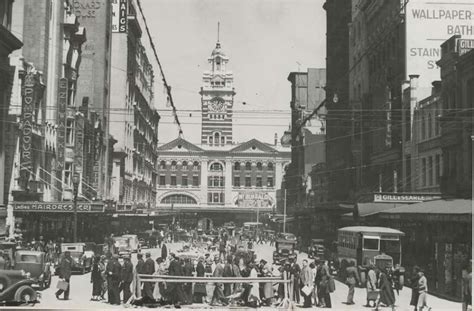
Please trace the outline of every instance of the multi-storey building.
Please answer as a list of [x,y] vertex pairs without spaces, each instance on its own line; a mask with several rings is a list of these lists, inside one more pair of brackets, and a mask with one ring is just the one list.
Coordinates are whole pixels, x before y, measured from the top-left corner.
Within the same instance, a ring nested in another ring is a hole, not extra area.
[[95,155],[93,161],[84,163],[92,174],[84,176],[84,181],[91,191],[95,190],[94,199],[108,200],[111,180],[113,141],[110,136],[109,130],[110,120],[110,81],[111,69],[112,1],[106,0],[91,1],[87,0],[71,0],[72,12],[77,16],[79,23],[87,29],[87,41],[82,48],[81,73],[77,81],[77,88],[74,90],[78,103],[87,102],[91,113],[97,116],[94,130],[95,142],[91,148]]
[[[115,201],[118,211],[128,211],[140,209],[149,209],[155,206],[157,183],[157,162],[158,124],[160,117],[154,106],[154,92],[155,74],[142,40],[143,17],[137,13],[137,4],[134,0],[128,2],[128,28],[126,32],[121,32],[118,26],[112,35],[111,111],[115,111],[110,116],[110,133],[117,141],[114,147],[111,197]],[[157,79],[160,84],[162,79]]]
[[349,100],[349,33],[348,25],[351,21],[351,1],[343,0],[327,0],[323,7],[326,11],[327,22],[326,67],[327,76],[326,81],[326,106],[327,110],[326,143],[326,148],[327,170],[332,173],[330,175],[329,201],[334,202],[334,206],[337,207],[339,202],[348,201],[350,194],[351,186],[351,148],[350,150],[351,137],[350,133],[351,127],[351,123]]
[[[291,216],[295,216],[295,220],[292,224],[288,226],[289,230],[296,232],[298,228],[302,228],[301,223],[304,219],[312,218],[315,205],[312,205],[314,194],[311,190],[311,186],[312,180],[310,174],[313,165],[325,163],[325,119],[326,109],[324,104],[325,98],[325,90],[326,70],[322,69],[308,68],[308,72],[291,72],[288,77],[291,84],[291,100],[290,104],[292,113],[291,126],[291,162],[288,168],[285,172],[285,184],[287,203],[287,214]],[[310,235],[310,231],[306,230],[301,230],[306,235]]]
[[465,39],[457,35],[452,37],[441,45],[441,58],[437,63],[441,69],[441,99],[442,103],[441,124],[441,146],[443,155],[441,189],[442,193],[457,197],[472,198],[472,148],[474,92],[474,77],[473,72],[474,64],[474,39]]
[[201,228],[208,228],[214,222],[221,223],[227,221],[241,222],[261,220],[262,214],[268,214],[276,205],[276,190],[281,184],[284,165],[288,164],[290,157],[289,148],[276,144],[267,144],[254,139],[238,144],[233,143],[232,129],[233,99],[235,94],[232,73],[227,66],[229,59],[222,50],[220,42],[218,42],[209,59],[210,70],[203,73],[203,85],[201,89],[202,129],[201,144],[193,144],[180,137],[158,148],[159,156],[157,210],[161,213],[166,212],[179,213],[188,221],[196,221]]
[[9,115],[11,92],[13,83],[15,76],[15,72],[10,65],[9,56],[12,52],[22,47],[22,43],[11,30],[12,18],[12,10],[13,0],[5,0],[0,7],[0,235],[6,235],[6,218],[7,214],[6,207],[8,202],[9,182],[11,175],[11,168],[12,163],[8,159],[8,157],[12,158],[13,150],[9,150],[7,141],[9,132],[16,120],[10,120]]

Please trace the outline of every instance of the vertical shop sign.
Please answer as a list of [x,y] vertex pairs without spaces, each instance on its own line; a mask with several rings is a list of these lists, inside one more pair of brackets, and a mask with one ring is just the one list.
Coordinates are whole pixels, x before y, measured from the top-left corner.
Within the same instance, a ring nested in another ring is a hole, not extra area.
[[57,126],[58,124],[57,133],[57,139],[56,146],[57,150],[56,169],[63,172],[65,164],[65,151],[66,117],[66,110],[68,87],[68,78],[60,78],[58,87],[57,116]]
[[75,139],[74,150],[74,169],[75,173],[80,174],[82,174],[83,170],[83,164],[84,130],[84,118],[82,115],[78,115],[76,119]]
[[112,0],[112,32],[117,33],[126,33],[127,28],[127,24],[128,6],[127,0]]
[[32,127],[34,107],[34,95],[35,77],[34,73],[30,72],[26,74],[24,81],[23,90],[21,122],[22,128],[21,134],[20,149],[20,175],[28,174],[28,171],[32,169],[32,154],[31,150],[32,134]]

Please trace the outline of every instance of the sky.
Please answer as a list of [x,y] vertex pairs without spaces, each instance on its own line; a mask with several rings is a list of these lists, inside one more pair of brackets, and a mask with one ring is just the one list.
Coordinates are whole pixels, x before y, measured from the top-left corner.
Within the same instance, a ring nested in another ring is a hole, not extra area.
[[[184,133],[184,138],[193,143],[199,143],[201,132],[201,102],[199,92],[202,82],[202,72],[209,69],[207,60],[215,46],[217,39],[217,23],[220,22],[220,40],[223,52],[230,58],[227,68],[234,73],[234,85],[236,93],[234,100],[233,134],[235,142],[242,142],[255,138],[272,144],[276,132],[280,138],[290,123],[290,114],[291,86],[287,78],[291,71],[304,71],[308,68],[324,68],[326,51],[325,42],[326,19],[323,7],[324,0],[141,0],[152,36],[168,83],[172,88],[172,95]],[[160,145],[178,137],[177,127],[172,121],[171,110],[159,102],[157,107],[162,117],[159,129]]]

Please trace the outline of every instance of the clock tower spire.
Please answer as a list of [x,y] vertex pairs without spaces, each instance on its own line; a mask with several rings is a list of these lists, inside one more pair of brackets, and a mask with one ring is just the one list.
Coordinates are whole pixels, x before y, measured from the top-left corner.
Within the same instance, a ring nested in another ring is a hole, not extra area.
[[227,70],[227,64],[230,60],[224,53],[221,48],[220,39],[220,23],[218,23],[217,38],[216,46],[208,59],[209,69],[203,73],[202,86],[200,92],[201,98],[202,120],[202,127],[201,144],[216,147],[222,147],[233,143],[232,134],[232,121],[233,111],[232,111],[235,92],[233,85],[233,73]]

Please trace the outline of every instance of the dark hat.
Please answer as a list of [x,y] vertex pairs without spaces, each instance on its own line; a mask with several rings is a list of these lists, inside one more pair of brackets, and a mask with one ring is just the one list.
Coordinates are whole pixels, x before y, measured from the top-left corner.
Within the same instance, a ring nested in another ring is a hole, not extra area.
[[145,257],[151,257],[151,253],[150,252],[146,252],[145,255]]

